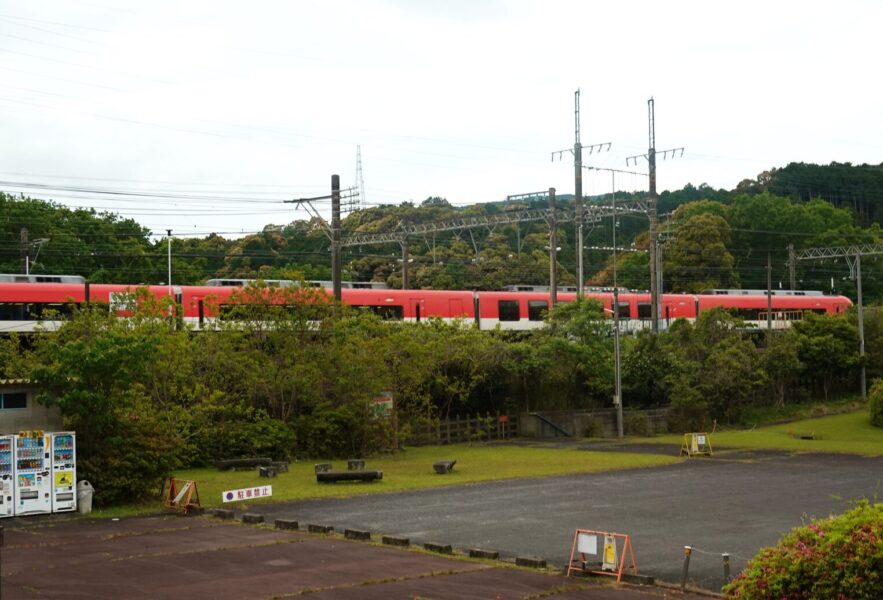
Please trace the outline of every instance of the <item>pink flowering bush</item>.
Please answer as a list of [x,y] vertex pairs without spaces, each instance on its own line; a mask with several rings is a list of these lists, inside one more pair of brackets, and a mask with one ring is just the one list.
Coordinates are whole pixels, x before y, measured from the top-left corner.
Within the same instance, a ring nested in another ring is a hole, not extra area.
[[863,500],[854,508],[842,515],[814,521],[810,525],[796,528],[782,538],[776,546],[763,549],[748,564],[743,572],[723,590],[726,598],[784,600],[830,599],[835,600],[883,599],[883,503],[871,504]]

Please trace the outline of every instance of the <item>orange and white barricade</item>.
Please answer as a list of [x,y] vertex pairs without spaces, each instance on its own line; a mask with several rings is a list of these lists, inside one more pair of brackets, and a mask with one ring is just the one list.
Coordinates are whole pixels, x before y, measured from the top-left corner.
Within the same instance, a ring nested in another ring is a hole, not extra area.
[[637,567],[630,535],[610,532],[581,529],[575,531],[567,572],[568,577],[573,571],[589,574],[615,576],[617,583],[621,581],[624,572],[628,569],[632,574],[637,575]]

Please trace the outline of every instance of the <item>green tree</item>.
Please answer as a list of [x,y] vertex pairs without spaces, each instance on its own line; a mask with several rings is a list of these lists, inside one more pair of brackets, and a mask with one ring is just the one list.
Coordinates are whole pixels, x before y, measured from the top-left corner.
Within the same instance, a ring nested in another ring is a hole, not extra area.
[[676,228],[675,238],[666,247],[663,255],[665,276],[670,283],[672,291],[679,292],[696,293],[709,288],[727,288],[738,287],[738,278],[733,270],[734,260],[727,248],[730,238],[730,227],[723,217],[707,213],[702,213],[690,218]]
[[166,308],[154,304],[147,293],[139,295],[140,309],[130,320],[123,320],[95,305],[76,310],[73,319],[57,332],[46,332],[37,339],[31,377],[42,387],[41,402],[60,406],[66,426],[78,433],[78,470],[96,486],[96,503],[103,504],[142,499],[156,493],[161,487],[162,480],[181,464],[185,439],[176,423],[187,416],[178,403],[154,402],[151,373],[161,356],[181,364],[186,358],[168,350],[171,346],[186,350],[186,333],[176,331],[168,325]]
[[792,330],[786,331],[772,331],[767,333],[763,350],[760,356],[762,367],[767,376],[776,400],[776,408],[780,409],[784,408],[786,400],[793,392],[794,383],[802,371],[802,365],[799,358],[799,348],[798,341]]
[[835,382],[843,383],[844,387],[855,385],[855,371],[860,362],[858,351],[859,342],[857,328],[847,320],[846,315],[819,315],[807,313],[803,321],[795,322],[793,326],[797,342],[799,359],[803,365],[803,376],[808,380],[813,382],[822,390],[826,401]]

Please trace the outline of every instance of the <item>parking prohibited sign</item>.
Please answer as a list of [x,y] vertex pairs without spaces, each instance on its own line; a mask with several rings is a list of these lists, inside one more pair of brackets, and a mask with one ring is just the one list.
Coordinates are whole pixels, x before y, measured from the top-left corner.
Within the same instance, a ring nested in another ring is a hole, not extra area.
[[267,485],[226,491],[222,492],[222,502],[226,503],[236,501],[248,500],[264,498],[272,496],[272,485]]

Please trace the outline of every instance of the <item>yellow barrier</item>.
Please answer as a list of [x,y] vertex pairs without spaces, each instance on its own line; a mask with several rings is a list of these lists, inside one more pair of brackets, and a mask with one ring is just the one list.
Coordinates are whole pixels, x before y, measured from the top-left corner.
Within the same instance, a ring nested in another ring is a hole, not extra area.
[[713,455],[713,451],[710,438],[710,434],[704,433],[684,433],[680,455],[691,457],[698,455],[704,455],[709,456]]

